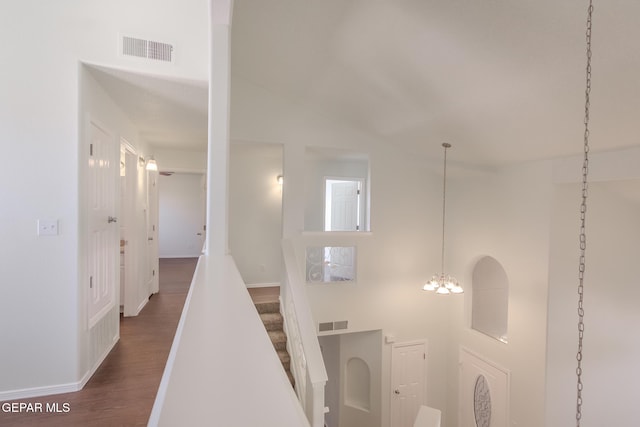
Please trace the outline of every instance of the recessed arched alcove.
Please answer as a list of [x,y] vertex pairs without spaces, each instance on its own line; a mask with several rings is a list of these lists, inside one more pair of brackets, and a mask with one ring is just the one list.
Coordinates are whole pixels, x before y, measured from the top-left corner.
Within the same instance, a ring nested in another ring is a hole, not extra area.
[[478,261],[474,267],[472,275],[472,328],[487,335],[507,343],[509,285],[507,275],[503,267],[494,257],[484,256]]
[[370,370],[368,364],[362,359],[358,357],[352,357],[347,362],[346,367],[345,400],[345,404],[359,409],[368,411],[371,407],[370,391],[371,387]]

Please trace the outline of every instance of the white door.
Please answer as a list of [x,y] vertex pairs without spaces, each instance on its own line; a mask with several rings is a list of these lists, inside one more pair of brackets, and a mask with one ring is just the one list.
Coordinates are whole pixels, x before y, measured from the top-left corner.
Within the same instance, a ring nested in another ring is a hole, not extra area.
[[459,377],[460,385],[459,413],[461,418],[459,423],[460,427],[508,427],[509,413],[509,391],[510,375],[508,371],[477,355],[463,348],[460,352],[460,373]]
[[163,258],[178,258],[197,257],[201,255],[203,246],[205,216],[205,201],[202,188],[202,175],[190,173],[177,173],[170,175],[160,175],[159,180],[160,191],[159,196],[159,218],[160,228],[159,255]]
[[148,171],[147,183],[148,181],[147,202],[147,257],[148,261],[147,270],[147,284],[145,298],[152,294],[159,292],[159,276],[158,237],[159,233],[158,226],[159,219],[158,208],[158,171]]
[[121,267],[124,272],[120,279],[124,280],[120,287],[121,291],[120,302],[124,316],[136,315],[138,306],[137,297],[137,288],[139,287],[138,258],[139,239],[136,230],[136,201],[138,182],[138,157],[132,146],[126,140],[121,140],[121,152],[124,152],[124,176],[121,175],[122,183],[121,187],[120,226],[121,251],[125,251],[120,258],[124,263]]
[[361,217],[360,197],[362,182],[359,180],[354,180],[346,179],[342,180],[336,179],[326,179],[325,183],[326,187],[325,214],[325,231],[355,231],[360,230]]
[[426,342],[404,343],[395,344],[392,348],[391,397],[391,427],[413,427],[420,406],[425,404],[426,394]]
[[118,162],[119,146],[112,135],[92,121],[89,126],[88,183],[87,187],[89,204],[88,213],[89,240],[88,245],[88,277],[89,286],[88,313],[89,327],[93,326],[107,313],[111,310],[115,303],[116,290],[119,285],[119,227],[116,216],[117,208],[119,166]]

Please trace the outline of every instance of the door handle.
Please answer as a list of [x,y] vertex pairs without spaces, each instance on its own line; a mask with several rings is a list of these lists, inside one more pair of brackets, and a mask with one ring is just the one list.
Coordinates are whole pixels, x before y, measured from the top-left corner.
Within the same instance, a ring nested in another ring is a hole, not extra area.
[[108,217],[108,223],[116,223],[117,221],[117,217],[109,216]]
[[148,237],[148,241],[152,241],[153,239],[153,237]]
[[197,233],[198,236],[201,236],[203,234],[201,233]]
[[401,392],[397,389],[393,391],[395,392],[394,393],[397,395],[401,394],[399,393]]

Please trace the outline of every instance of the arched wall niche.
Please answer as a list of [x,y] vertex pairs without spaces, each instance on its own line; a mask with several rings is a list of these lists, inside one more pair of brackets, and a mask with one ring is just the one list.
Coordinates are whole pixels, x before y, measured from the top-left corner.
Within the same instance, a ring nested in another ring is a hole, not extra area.
[[472,276],[472,309],[471,324],[472,328],[507,344],[508,322],[508,310],[509,284],[507,275],[501,264],[494,258],[490,256],[484,256],[478,260],[473,269]]
[[352,407],[367,411],[371,410],[370,388],[371,390],[371,378],[369,366],[364,360],[358,357],[353,357],[348,360],[346,365],[345,404]]

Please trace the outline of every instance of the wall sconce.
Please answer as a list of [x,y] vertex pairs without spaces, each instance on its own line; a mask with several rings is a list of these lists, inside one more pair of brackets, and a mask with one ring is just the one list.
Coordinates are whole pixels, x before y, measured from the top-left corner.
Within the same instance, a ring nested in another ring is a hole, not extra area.
[[144,157],[140,156],[139,155],[138,162],[139,160],[139,165],[140,167],[144,166],[146,161],[145,161]]
[[283,185],[284,179],[283,175],[278,175],[277,178],[276,178],[279,185]]
[[153,156],[151,156],[147,162],[146,169],[146,170],[151,171],[157,171],[158,169],[157,163],[156,162]]

